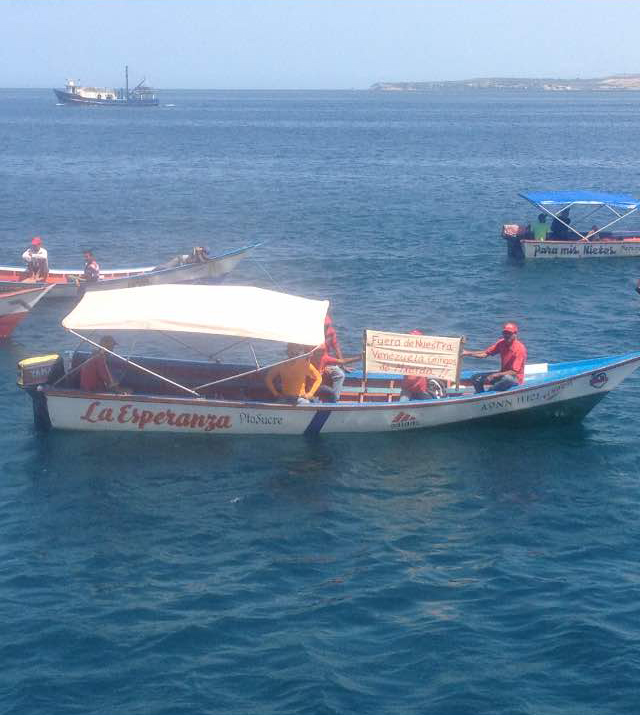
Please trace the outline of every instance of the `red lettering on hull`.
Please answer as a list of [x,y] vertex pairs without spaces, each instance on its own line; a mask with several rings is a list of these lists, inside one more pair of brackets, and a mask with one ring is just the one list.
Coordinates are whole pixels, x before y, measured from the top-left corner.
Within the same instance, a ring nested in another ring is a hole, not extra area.
[[149,424],[158,425],[166,424],[172,427],[208,432],[218,429],[230,429],[232,425],[231,415],[202,414],[185,412],[177,414],[169,410],[156,411],[148,409],[139,409],[128,403],[120,406],[114,416],[114,407],[101,407],[101,401],[92,401],[80,419],[93,424],[105,422],[107,423],[116,422],[120,424],[132,423],[141,431]]

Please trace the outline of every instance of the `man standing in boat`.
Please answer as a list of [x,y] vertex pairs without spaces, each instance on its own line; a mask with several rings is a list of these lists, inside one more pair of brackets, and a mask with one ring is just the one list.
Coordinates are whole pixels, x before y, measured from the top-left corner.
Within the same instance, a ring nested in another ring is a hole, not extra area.
[[33,279],[37,281],[46,281],[49,272],[48,261],[48,254],[42,243],[41,237],[37,236],[31,240],[31,245],[22,255],[23,260],[27,263],[26,275],[24,280]]
[[463,350],[462,357],[466,356],[483,359],[489,356],[499,354],[501,358],[501,371],[489,373],[479,373],[472,376],[471,380],[477,392],[484,392],[486,388],[497,391],[503,391],[508,390],[524,382],[524,369],[527,357],[527,351],[525,345],[517,339],[518,327],[514,322],[508,322],[503,326],[502,338],[485,350]]
[[83,253],[85,264],[84,270],[82,278],[78,282],[78,298],[82,298],[86,291],[88,283],[89,284],[98,282],[100,278],[100,267],[91,250],[85,250]]
[[320,385],[317,394],[323,396],[328,402],[338,402],[346,375],[344,370],[341,366],[361,360],[361,356],[344,358],[331,317],[327,314],[324,325],[325,342],[312,353],[311,361],[327,383]]
[[95,258],[91,250],[85,250],[83,253],[85,264],[84,273],[83,277],[86,282],[97,282],[100,277],[100,267]]

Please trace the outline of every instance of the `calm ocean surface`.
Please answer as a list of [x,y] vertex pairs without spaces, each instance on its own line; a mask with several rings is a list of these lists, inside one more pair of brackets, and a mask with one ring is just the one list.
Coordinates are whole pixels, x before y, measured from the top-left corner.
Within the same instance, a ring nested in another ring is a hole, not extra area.
[[[434,432],[306,438],[217,438],[34,432],[30,402],[14,385],[18,359],[75,345],[59,326],[69,304],[42,304],[0,348],[0,714],[392,713],[396,714],[637,713],[640,699],[640,449],[638,419],[640,374],[628,379],[577,426],[514,430],[467,426]],[[535,217],[517,191],[573,188],[640,193],[640,94],[476,94],[378,95],[362,92],[162,92],[159,108],[58,107],[51,91],[1,90],[0,100],[0,264],[17,264],[32,235],[42,235],[55,267],[80,266],[82,248],[93,247],[103,266],[149,265],[203,243],[219,253],[262,240],[264,244],[232,274],[230,282],[271,287],[330,300],[345,353],[358,351],[363,327],[467,336],[470,348],[492,344],[506,318],[518,321],[532,363],[627,352],[639,348],[640,300],[633,290],[640,268],[638,260],[510,264],[499,232],[502,223]]]

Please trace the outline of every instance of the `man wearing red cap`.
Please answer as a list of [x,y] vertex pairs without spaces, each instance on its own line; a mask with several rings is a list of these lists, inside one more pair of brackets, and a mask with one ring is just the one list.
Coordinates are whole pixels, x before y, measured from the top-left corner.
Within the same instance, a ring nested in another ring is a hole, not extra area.
[[39,281],[45,281],[48,275],[49,270],[48,265],[48,257],[47,250],[43,247],[41,238],[37,236],[31,240],[31,245],[22,255],[23,260],[25,260],[27,264],[25,279],[32,278]]
[[507,390],[524,382],[524,370],[527,357],[527,351],[525,345],[517,339],[518,325],[512,322],[507,322],[502,329],[502,338],[485,350],[481,351],[463,350],[462,355],[481,359],[492,355],[499,354],[501,358],[501,367],[499,372],[487,373],[480,373],[473,375],[471,379],[477,392],[484,392],[485,388],[498,391]]

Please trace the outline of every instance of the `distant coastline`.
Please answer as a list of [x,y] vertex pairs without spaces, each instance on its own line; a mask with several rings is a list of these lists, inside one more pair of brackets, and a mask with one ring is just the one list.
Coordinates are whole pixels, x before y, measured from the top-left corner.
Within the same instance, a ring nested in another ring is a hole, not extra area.
[[403,82],[377,82],[370,86],[370,91],[385,92],[426,92],[434,90],[481,90],[485,89],[516,90],[569,91],[635,91],[640,90],[640,75],[614,75],[602,78],[583,79],[537,78],[481,78],[447,81]]

